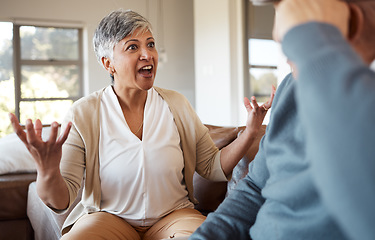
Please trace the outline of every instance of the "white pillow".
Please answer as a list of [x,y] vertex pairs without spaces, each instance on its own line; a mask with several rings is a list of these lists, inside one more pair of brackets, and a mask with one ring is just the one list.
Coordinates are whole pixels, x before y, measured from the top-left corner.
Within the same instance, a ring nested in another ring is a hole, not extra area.
[[[35,172],[36,168],[35,163],[31,155],[22,141],[18,137],[14,132],[0,139],[0,174],[14,173]],[[50,132],[50,127],[44,127],[42,133],[42,137],[44,140],[48,139]]]

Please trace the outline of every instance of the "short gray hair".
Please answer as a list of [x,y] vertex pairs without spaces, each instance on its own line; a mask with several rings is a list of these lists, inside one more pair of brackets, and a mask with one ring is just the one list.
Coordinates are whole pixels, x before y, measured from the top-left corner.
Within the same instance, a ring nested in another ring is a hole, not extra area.
[[98,61],[102,65],[101,58],[106,57],[113,59],[113,50],[115,45],[120,41],[132,33],[139,28],[142,32],[149,31],[152,33],[152,28],[150,22],[145,18],[139,14],[131,10],[124,10],[120,9],[112,12],[101,20],[95,32],[93,39],[94,50]]

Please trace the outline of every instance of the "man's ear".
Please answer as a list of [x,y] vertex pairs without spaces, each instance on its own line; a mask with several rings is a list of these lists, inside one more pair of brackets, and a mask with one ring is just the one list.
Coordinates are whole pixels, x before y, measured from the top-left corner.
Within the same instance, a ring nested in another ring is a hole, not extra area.
[[361,34],[362,30],[363,30],[364,16],[362,10],[356,4],[350,3],[349,2],[350,14],[349,25],[349,29],[348,40],[351,42],[355,42]]

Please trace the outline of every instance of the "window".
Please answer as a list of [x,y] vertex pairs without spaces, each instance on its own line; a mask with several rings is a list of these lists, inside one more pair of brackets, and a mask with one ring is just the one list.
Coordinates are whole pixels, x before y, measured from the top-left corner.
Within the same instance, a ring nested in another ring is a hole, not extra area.
[[252,91],[252,95],[257,97],[258,101],[262,102],[266,101],[269,97],[271,92],[271,85],[277,86],[277,69],[279,56],[279,52],[277,44],[273,40],[257,39],[249,39],[249,62],[250,84],[250,88]]
[[8,118],[8,112],[14,112],[19,118],[21,123],[25,123],[26,119],[41,119],[42,123],[48,124],[54,121],[60,122],[73,102],[82,96],[83,91],[82,86],[83,81],[82,70],[82,30],[78,28],[71,28],[19,25],[6,22],[0,22],[0,30],[2,34],[0,37],[0,112],[0,137],[6,135],[12,131]]
[[271,85],[277,86],[289,71],[289,68],[286,63],[284,55],[283,55],[279,44],[272,40],[272,34],[275,10],[272,5],[260,6],[254,6],[250,3],[247,3],[247,37],[248,41],[249,81],[245,85],[245,93],[248,97],[253,95],[257,97],[258,102],[263,102],[269,99],[269,96],[271,92]]

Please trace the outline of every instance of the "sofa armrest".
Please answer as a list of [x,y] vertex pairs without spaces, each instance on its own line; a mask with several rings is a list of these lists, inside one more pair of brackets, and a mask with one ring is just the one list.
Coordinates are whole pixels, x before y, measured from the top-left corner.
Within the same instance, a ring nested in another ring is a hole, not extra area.
[[36,173],[19,173],[13,174],[0,175],[0,221],[27,218],[26,211],[27,193],[28,187],[31,182],[35,181],[36,177]]
[[34,239],[33,237],[34,233],[26,214],[27,192],[29,183],[36,180],[36,173],[14,173],[12,174],[0,175],[0,239]]
[[35,240],[41,240],[45,239],[52,240],[57,240],[61,238],[61,229],[64,222],[66,218],[73,209],[80,201],[82,192],[82,187],[77,196],[77,198],[67,212],[63,214],[57,214],[45,205],[39,197],[37,193],[36,187],[36,183],[34,182],[29,185],[27,208],[27,214],[29,218],[34,231]]

